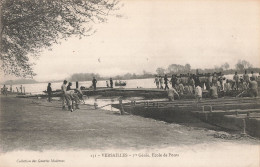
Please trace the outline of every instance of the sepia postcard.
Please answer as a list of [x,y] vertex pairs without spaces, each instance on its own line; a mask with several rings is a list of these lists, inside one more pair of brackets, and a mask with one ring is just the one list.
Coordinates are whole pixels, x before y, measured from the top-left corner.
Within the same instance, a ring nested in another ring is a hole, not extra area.
[[227,167],[260,167],[260,12],[260,0],[86,0],[1,0],[0,5],[0,62],[1,66],[0,75],[0,167],[41,167],[134,166]]

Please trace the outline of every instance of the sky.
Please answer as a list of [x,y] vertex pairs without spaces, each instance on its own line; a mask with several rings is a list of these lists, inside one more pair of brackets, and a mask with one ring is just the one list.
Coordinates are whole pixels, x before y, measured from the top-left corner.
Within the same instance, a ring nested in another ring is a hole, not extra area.
[[190,0],[180,1],[155,0],[151,1],[143,0],[121,1],[125,5],[117,12],[124,16],[120,18],[114,17],[110,17],[107,23],[99,24],[95,25],[97,32],[90,36],[82,39],[74,38],[70,38],[66,41],[61,41],[61,44],[52,46],[52,51],[44,50],[38,59],[31,59],[35,63],[34,70],[37,75],[33,78],[38,81],[58,80],[66,78],[75,73],[98,73],[102,76],[112,76],[128,73],[142,74],[143,70],[154,73],[158,67],[166,68],[171,64],[190,64],[192,68],[214,68],[215,65],[219,66],[227,62],[233,69],[238,60],[247,60],[255,67],[260,67],[260,1],[211,0],[206,0],[194,1]]

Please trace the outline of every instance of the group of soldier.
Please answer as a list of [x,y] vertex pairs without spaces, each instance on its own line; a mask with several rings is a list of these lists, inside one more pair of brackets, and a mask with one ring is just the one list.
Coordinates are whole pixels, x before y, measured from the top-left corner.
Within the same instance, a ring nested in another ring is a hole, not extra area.
[[[61,94],[62,106],[62,110],[66,110],[66,103],[67,105],[69,110],[72,112],[75,110],[73,109],[79,109],[80,99],[84,98],[83,97],[82,91],[78,88],[74,89],[71,89],[72,84],[70,81],[69,84],[65,79],[61,87]],[[51,101],[52,91],[51,84],[52,83],[48,83],[47,91],[48,95],[48,99],[50,103]],[[66,84],[68,83],[68,85]]]
[[[8,93],[14,93],[15,91],[15,89],[14,91],[12,85],[10,85],[9,90],[8,92],[8,87],[5,85],[4,84],[2,89],[1,87],[1,92],[2,94],[7,96]],[[16,93],[17,93],[25,94],[25,88],[22,84],[19,88],[17,86],[16,89]]]
[[[228,95],[230,91],[235,90],[247,91],[250,96],[256,97],[258,94],[258,85],[257,81],[260,77],[258,78],[256,74],[252,71],[250,77],[247,73],[247,71],[245,71],[244,75],[239,77],[236,71],[233,77],[233,80],[225,78],[221,72],[217,73],[216,72],[212,73],[200,74],[182,74],[178,75],[174,74],[172,75],[170,81],[167,75],[163,76],[155,76],[154,84],[155,82],[158,89],[164,89],[170,91],[172,91],[168,89],[174,89],[172,90],[176,95],[191,94],[195,94],[195,97],[201,98],[202,90],[206,89],[208,91],[210,98],[217,98],[220,91],[224,92],[224,95]],[[171,88],[169,88],[169,84],[171,84]]]

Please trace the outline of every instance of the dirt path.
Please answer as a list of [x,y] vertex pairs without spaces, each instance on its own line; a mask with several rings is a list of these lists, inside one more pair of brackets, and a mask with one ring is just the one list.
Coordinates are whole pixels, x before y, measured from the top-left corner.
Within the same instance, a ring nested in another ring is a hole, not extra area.
[[1,97],[1,98],[0,133],[0,139],[1,152],[5,152],[21,150],[31,150],[35,151],[50,150],[59,150],[106,149],[113,148],[122,149],[131,148],[135,149],[164,148],[183,145],[191,145],[207,143],[208,144],[214,144],[224,142],[230,142],[240,144],[250,144],[254,145],[259,144],[259,140],[244,138],[228,140],[213,137],[218,132],[202,128],[196,128],[183,125],[173,124],[169,124],[164,122],[132,115],[120,115],[116,112],[103,110],[94,110],[92,106],[81,106],[81,109],[74,112],[62,111],[60,102],[56,101],[51,104],[44,100],[30,99],[21,99],[13,97]]

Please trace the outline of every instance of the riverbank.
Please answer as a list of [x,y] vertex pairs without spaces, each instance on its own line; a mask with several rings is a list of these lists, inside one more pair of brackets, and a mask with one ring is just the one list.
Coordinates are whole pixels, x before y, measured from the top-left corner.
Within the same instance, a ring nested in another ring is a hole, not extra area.
[[[134,151],[143,150],[150,150],[167,149],[175,147],[179,150],[184,147],[188,152],[191,149],[198,148],[198,144],[206,148],[213,148],[213,150],[219,150],[214,146],[224,146],[222,151],[225,152],[230,146],[243,149],[248,147],[252,148],[259,147],[259,140],[248,137],[243,137],[216,130],[208,130],[215,128],[201,122],[196,126],[187,124],[183,125],[172,123],[171,124],[156,120],[132,115],[120,115],[118,111],[112,111],[97,109],[95,111],[94,106],[86,105],[82,105],[80,109],[73,112],[65,111],[61,111],[61,101],[55,101],[50,103],[43,99],[22,99],[11,96],[0,96],[1,101],[0,130],[0,146],[1,154],[4,155],[19,151],[34,151],[38,152],[59,151],[110,150],[130,150]],[[230,137],[225,138],[219,137],[223,134]],[[244,150],[243,154],[251,150]],[[209,128],[203,128],[208,126]]]

